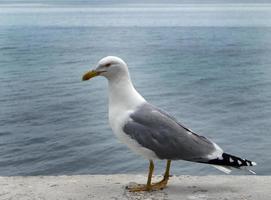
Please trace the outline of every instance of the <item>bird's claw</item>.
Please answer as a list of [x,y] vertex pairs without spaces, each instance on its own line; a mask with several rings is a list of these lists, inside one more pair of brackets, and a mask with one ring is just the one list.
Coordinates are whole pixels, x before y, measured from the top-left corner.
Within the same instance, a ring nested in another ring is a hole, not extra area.
[[136,192],[151,191],[155,191],[162,190],[166,187],[168,180],[168,178],[165,178],[159,182],[155,183],[152,184],[148,186],[149,185],[143,184],[137,184],[129,186],[126,186],[126,189],[130,192]]
[[168,180],[168,178],[164,178],[164,179],[156,183],[153,183],[151,186],[153,190],[162,190],[166,187]]
[[137,185],[127,186],[126,185],[126,189],[130,192],[138,192],[147,191],[151,191],[151,189],[152,191],[151,186],[147,186],[146,184],[135,184]]

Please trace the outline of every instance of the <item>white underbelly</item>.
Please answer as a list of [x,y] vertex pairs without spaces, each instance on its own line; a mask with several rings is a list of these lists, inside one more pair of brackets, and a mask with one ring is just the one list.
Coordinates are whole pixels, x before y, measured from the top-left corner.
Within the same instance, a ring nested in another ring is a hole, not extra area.
[[120,115],[109,115],[109,121],[113,132],[120,141],[128,146],[133,152],[142,156],[147,159],[158,159],[158,158],[154,152],[140,145],[137,141],[133,139],[127,134],[123,131],[123,127],[126,121],[127,122],[129,120],[128,116],[129,116],[131,112],[122,113],[124,114]]

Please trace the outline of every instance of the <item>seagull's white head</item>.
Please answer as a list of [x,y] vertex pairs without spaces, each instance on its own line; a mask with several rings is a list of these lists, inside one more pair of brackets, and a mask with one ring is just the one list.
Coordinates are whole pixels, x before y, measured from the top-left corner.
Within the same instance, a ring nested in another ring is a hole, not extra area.
[[92,78],[100,75],[105,77],[109,80],[115,80],[125,77],[129,78],[129,74],[127,65],[121,58],[113,56],[109,56],[102,58],[98,63],[96,69],[90,71],[84,74],[82,78],[83,81],[88,80]]

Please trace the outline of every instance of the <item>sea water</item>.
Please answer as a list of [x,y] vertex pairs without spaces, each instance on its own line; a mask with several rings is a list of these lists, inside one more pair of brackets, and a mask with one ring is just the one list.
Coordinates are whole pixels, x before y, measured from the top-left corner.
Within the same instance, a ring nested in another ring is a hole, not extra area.
[[[271,157],[271,27],[271,4],[265,4],[135,4],[116,4],[64,3],[58,4],[39,1],[39,3],[0,3],[0,175],[40,175],[85,174],[138,173],[147,173],[148,161],[133,153],[113,135],[108,123],[108,115],[107,82],[102,76],[86,82],[81,81],[82,74],[88,70],[95,68],[97,61],[104,56],[113,55],[123,58],[128,64],[133,82],[138,91],[150,102],[174,115],[179,121],[192,130],[209,138],[221,146],[227,152],[259,163],[254,169],[260,175],[270,175]],[[187,174],[200,175],[221,173],[209,166],[182,161],[175,161],[172,166],[172,174]],[[162,173],[165,163],[159,160],[156,164],[156,173]]]

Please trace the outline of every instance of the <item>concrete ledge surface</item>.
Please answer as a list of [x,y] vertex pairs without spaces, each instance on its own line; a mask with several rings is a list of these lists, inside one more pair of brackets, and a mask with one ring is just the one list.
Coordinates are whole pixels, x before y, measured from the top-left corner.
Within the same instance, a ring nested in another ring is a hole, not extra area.
[[[143,199],[148,200],[176,200],[180,199],[197,200],[240,200],[271,200],[271,176],[184,176],[175,176],[171,177],[167,188],[161,191],[149,192],[131,193],[125,190],[125,186],[134,182],[141,183],[146,183],[146,176],[142,175],[76,175],[74,176],[42,176],[8,177],[0,177],[0,200],[83,200],[93,199],[102,200],[139,200]],[[160,180],[161,176],[155,176],[154,180]]]

